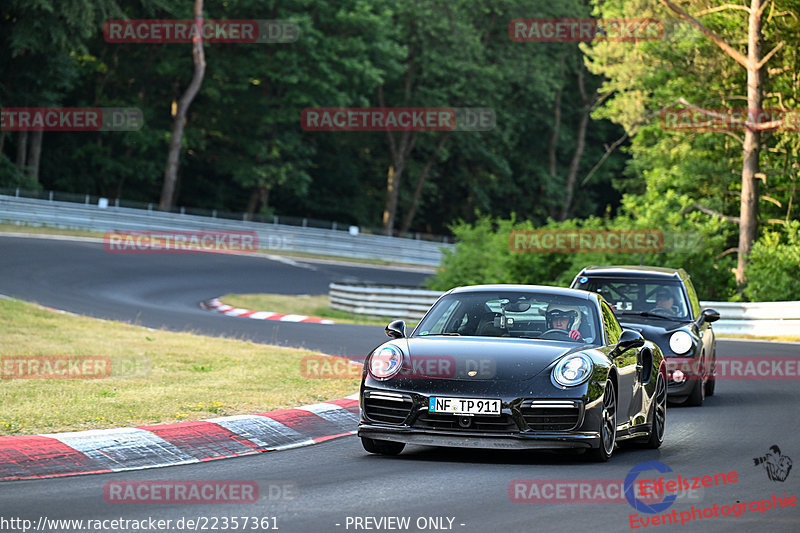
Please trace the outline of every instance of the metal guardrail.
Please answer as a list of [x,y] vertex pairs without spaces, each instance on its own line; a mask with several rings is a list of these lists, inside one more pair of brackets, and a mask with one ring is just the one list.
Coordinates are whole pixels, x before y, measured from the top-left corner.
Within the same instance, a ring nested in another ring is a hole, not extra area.
[[[360,314],[382,317],[418,321],[443,292],[407,288],[333,283],[329,285],[330,306],[334,308]],[[760,336],[795,335],[800,337],[800,302],[765,302],[743,303],[700,301],[702,308],[713,308],[720,312],[722,318],[713,324],[714,331],[723,334],[742,334]]]
[[0,195],[0,222],[38,226],[45,226],[102,232],[119,231],[164,231],[169,230],[182,231],[253,231],[258,235],[259,249],[266,251],[284,251],[301,252],[358,259],[374,259],[416,265],[437,266],[441,263],[442,248],[454,246],[445,243],[359,233],[354,235],[347,231],[227,219],[113,206],[102,208],[96,205],[46,200]]
[[394,287],[385,287],[370,285],[342,284],[331,283],[329,288],[330,307],[358,314],[380,317],[389,317],[414,321],[418,321],[442,293],[437,291]]
[[722,318],[712,326],[717,333],[730,334],[743,334],[759,336],[793,335],[800,336],[800,302],[795,301],[777,302],[758,302],[746,303],[701,301],[701,306],[713,308],[720,312]]

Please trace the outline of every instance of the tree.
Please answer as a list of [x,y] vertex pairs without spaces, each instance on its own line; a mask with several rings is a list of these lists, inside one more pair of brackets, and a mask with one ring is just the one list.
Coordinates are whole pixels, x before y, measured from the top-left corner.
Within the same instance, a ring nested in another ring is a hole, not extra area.
[[[771,0],[751,0],[749,8],[739,5],[720,6],[717,10],[728,9],[742,10],[748,13],[747,38],[747,52],[746,56],[731,46],[721,37],[669,0],[659,0],[663,4],[696,27],[717,45],[730,57],[747,70],[747,104],[749,121],[755,123],[762,109],[763,94],[762,77],[767,61],[783,46],[783,42],[777,44],[765,57],[762,53],[762,19],[765,8],[771,4]],[[757,235],[758,219],[759,157],[761,149],[761,131],[767,128],[759,123],[746,128],[744,136],[741,179],[742,189],[740,206],[738,258],[736,272],[736,280],[738,285],[742,286],[746,283],[745,270],[749,254]]]
[[[193,38],[193,44],[192,48],[194,68],[194,75],[189,85],[177,104],[177,108],[174,114],[173,127],[164,176],[164,180],[159,209],[168,211],[172,208],[179,164],[180,155],[187,112],[191,104],[201,87],[206,67],[205,55],[203,46],[202,31],[197,31]],[[203,0],[194,0],[194,21],[198,30],[203,27]]]

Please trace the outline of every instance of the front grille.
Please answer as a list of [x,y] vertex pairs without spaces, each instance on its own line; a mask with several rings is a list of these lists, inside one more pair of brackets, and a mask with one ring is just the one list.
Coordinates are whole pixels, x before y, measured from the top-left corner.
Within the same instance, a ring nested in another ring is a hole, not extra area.
[[[468,431],[496,432],[501,433],[516,432],[520,430],[509,415],[493,416],[481,416],[461,417],[457,415],[422,412],[412,426],[416,428],[442,430]],[[459,419],[470,419],[470,425],[466,427],[459,425]]]
[[579,424],[581,415],[581,403],[576,401],[554,400],[524,400],[520,405],[520,411],[523,418],[531,430],[540,431],[565,431],[573,429]]
[[377,391],[367,391],[364,395],[362,407],[364,413],[367,418],[373,421],[387,424],[402,425],[408,417],[411,411],[413,404],[412,399],[409,395],[405,394]]

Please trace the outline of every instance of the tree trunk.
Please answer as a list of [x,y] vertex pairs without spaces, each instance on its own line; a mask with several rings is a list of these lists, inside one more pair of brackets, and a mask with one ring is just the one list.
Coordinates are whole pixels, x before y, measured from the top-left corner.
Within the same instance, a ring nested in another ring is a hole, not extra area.
[[576,145],[569,168],[565,185],[566,193],[564,201],[559,217],[560,222],[566,220],[571,210],[578,170],[585,150],[585,141],[592,107],[590,98],[587,96],[584,83],[583,71],[584,65],[579,62],[578,71],[578,87],[584,108],[579,122],[576,140]]
[[560,222],[566,220],[570,213],[574,194],[575,185],[580,164],[585,148],[585,142],[591,110],[587,107],[581,117],[578,128],[576,146],[570,165],[565,186],[566,194],[559,218]]
[[268,204],[270,189],[263,185],[256,185],[251,191],[246,212],[249,218],[256,214],[260,209],[264,209],[268,207]]
[[383,234],[391,236],[393,232],[399,194],[399,189],[404,170],[416,139],[415,132],[408,131],[403,131],[399,145],[396,145],[392,132],[386,132],[389,137],[390,152],[392,159],[392,163],[389,168],[387,174],[387,189],[386,202],[382,220],[383,226]]
[[[660,0],[663,4],[696,27],[722,49],[747,70],[747,86],[748,118],[755,116],[760,112],[762,103],[762,70],[766,62],[783,44],[782,42],[764,57],[761,50],[763,10],[768,6],[770,0],[751,0],[749,8],[739,8],[748,10],[748,52],[746,57],[728,44],[718,35],[669,0]],[[759,125],[755,124],[746,128],[743,147],[742,186],[740,205],[738,256],[735,275],[738,288],[742,290],[747,281],[745,273],[749,254],[756,238],[758,225],[758,186],[759,160],[761,145]]]
[[252,217],[255,213],[258,206],[259,196],[258,187],[254,186],[251,191],[246,210],[246,214],[248,215],[248,218]]
[[[172,135],[168,155],[159,209],[166,211],[170,210],[173,205],[182,143],[182,139],[186,116],[190,105],[199,90],[203,80],[206,65],[202,37],[202,31],[198,31],[193,43],[194,75],[187,89],[179,101],[173,123]],[[195,0],[194,9],[194,19],[200,30],[203,23],[203,0]]]
[[17,147],[16,164],[19,170],[24,173],[27,157],[28,131],[20,131],[17,141]]
[[409,207],[408,211],[405,216],[400,229],[400,233],[404,233],[408,232],[413,221],[419,202],[424,184],[436,158],[444,146],[449,136],[450,131],[444,133],[433,153],[429,157],[417,181],[415,188]]
[[563,89],[559,88],[556,94],[554,105],[553,127],[548,150],[549,173],[551,177],[555,178],[557,175],[557,149],[558,137],[560,133],[561,117],[561,102]]
[[35,183],[39,183],[39,168],[40,164],[43,134],[42,130],[32,131],[30,151],[28,155],[27,170],[27,174]]
[[[760,130],[753,128],[746,128],[743,150],[742,183],[739,228],[739,247],[735,281],[741,290],[746,282],[745,270],[751,249],[757,235],[758,193],[759,185],[757,175],[759,171],[760,141]],[[747,86],[748,113],[757,116],[762,105],[762,80],[760,63],[762,58],[761,42],[762,32],[762,18],[761,3],[765,0],[751,0],[748,33]]]

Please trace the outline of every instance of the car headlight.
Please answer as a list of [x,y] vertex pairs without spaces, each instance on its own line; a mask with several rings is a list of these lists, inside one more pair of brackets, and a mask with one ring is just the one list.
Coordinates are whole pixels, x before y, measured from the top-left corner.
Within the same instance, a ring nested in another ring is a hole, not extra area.
[[669,340],[670,349],[677,354],[683,354],[688,352],[692,348],[693,344],[691,336],[686,331],[679,331],[672,334]]
[[561,359],[555,367],[553,371],[553,377],[557,383],[565,387],[578,385],[586,381],[591,375],[593,371],[593,362],[587,355],[578,353],[567,356]]
[[376,379],[387,379],[393,376],[399,371],[402,366],[402,351],[396,346],[389,344],[381,348],[370,357],[369,366],[369,371]]

